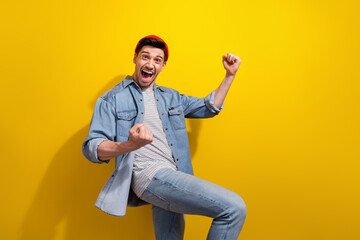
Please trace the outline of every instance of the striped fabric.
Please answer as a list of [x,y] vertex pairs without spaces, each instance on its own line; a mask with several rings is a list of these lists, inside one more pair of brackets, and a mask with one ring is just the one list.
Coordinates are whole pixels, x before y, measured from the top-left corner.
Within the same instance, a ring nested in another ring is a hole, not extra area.
[[133,169],[132,182],[132,186],[133,190],[137,196],[141,196],[158,170],[165,168],[170,168],[176,170],[177,168],[173,158],[171,150],[168,144],[161,120],[159,114],[157,107],[153,88],[148,88],[142,91],[144,104],[145,108],[144,123],[151,131],[154,139],[152,143],[146,145],[136,150]]

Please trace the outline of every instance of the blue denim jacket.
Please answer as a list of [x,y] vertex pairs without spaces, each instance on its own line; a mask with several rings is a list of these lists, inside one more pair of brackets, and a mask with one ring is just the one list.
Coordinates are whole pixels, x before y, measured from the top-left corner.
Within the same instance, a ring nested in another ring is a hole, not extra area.
[[[124,80],[101,96],[96,103],[90,126],[89,133],[82,147],[83,153],[88,160],[95,163],[100,163],[109,162],[99,160],[97,154],[97,149],[100,143],[107,140],[121,142],[128,141],[130,128],[137,123],[142,123],[144,116],[144,110],[143,98],[141,90],[133,79],[128,75]],[[185,121],[185,117],[190,118],[209,118],[218,114],[222,107],[219,109],[214,106],[214,91],[204,98],[200,98],[184,95],[172,89],[155,85],[155,96],[159,113],[167,139],[177,166],[178,170],[189,174],[193,174],[189,148],[188,138]],[[132,202],[134,198],[133,193],[129,196],[133,164],[134,152],[130,152],[116,157],[116,166],[114,171],[100,193],[95,205],[96,207],[109,214],[117,216],[124,216],[125,214],[127,205],[133,206],[141,204]]]

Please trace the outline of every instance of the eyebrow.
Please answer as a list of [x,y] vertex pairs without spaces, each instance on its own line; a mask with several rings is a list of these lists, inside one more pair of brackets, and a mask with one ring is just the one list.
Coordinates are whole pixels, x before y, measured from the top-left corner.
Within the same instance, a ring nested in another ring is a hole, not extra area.
[[[150,54],[150,53],[146,51],[142,51],[141,54],[144,53]],[[155,56],[157,57],[161,57],[159,58],[163,59],[163,57],[159,55]]]

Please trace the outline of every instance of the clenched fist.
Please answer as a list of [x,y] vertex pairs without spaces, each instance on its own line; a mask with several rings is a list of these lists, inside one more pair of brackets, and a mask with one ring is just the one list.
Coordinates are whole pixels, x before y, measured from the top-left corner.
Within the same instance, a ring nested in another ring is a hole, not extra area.
[[142,123],[137,123],[139,124],[135,124],[129,131],[129,144],[130,142],[132,146],[137,149],[142,147],[152,142],[153,141],[153,137],[152,133],[149,128],[148,128]]
[[230,53],[227,53],[227,54],[223,56],[223,63],[225,70],[226,68],[227,74],[228,75],[235,75],[240,65],[241,61],[241,59],[237,56]]

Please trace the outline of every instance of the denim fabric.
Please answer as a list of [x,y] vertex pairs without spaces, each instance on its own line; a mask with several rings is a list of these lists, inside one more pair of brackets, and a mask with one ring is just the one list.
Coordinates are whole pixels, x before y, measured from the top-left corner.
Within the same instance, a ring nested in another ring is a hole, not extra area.
[[184,214],[192,214],[201,215],[214,218],[207,238],[209,240],[224,240],[237,239],[244,223],[247,211],[245,204],[241,197],[235,193],[217,185],[185,173],[177,171],[168,168],[159,170],[141,197],[141,199],[153,205],[153,218],[155,234],[157,240],[173,240],[183,239],[184,229]]
[[[82,150],[85,157],[93,163],[99,163],[110,162],[99,160],[97,154],[97,148],[101,142],[107,140],[121,142],[128,141],[130,128],[137,123],[143,123],[144,109],[143,98],[141,90],[131,77],[127,76],[126,78],[113,88],[104,94],[97,100],[90,126],[89,133],[83,144]],[[192,175],[193,171],[190,156],[187,132],[185,122],[185,118],[209,118],[218,114],[222,107],[219,109],[214,106],[214,91],[204,98],[198,98],[181,94],[175,90],[155,85],[155,97],[157,101],[157,106],[168,142],[178,169],[178,170]],[[133,199],[133,196],[129,196],[130,187],[133,163],[133,152],[116,157],[116,167],[114,171],[100,193],[95,206],[109,214],[117,216],[124,216],[126,212],[126,208],[129,199]]]

